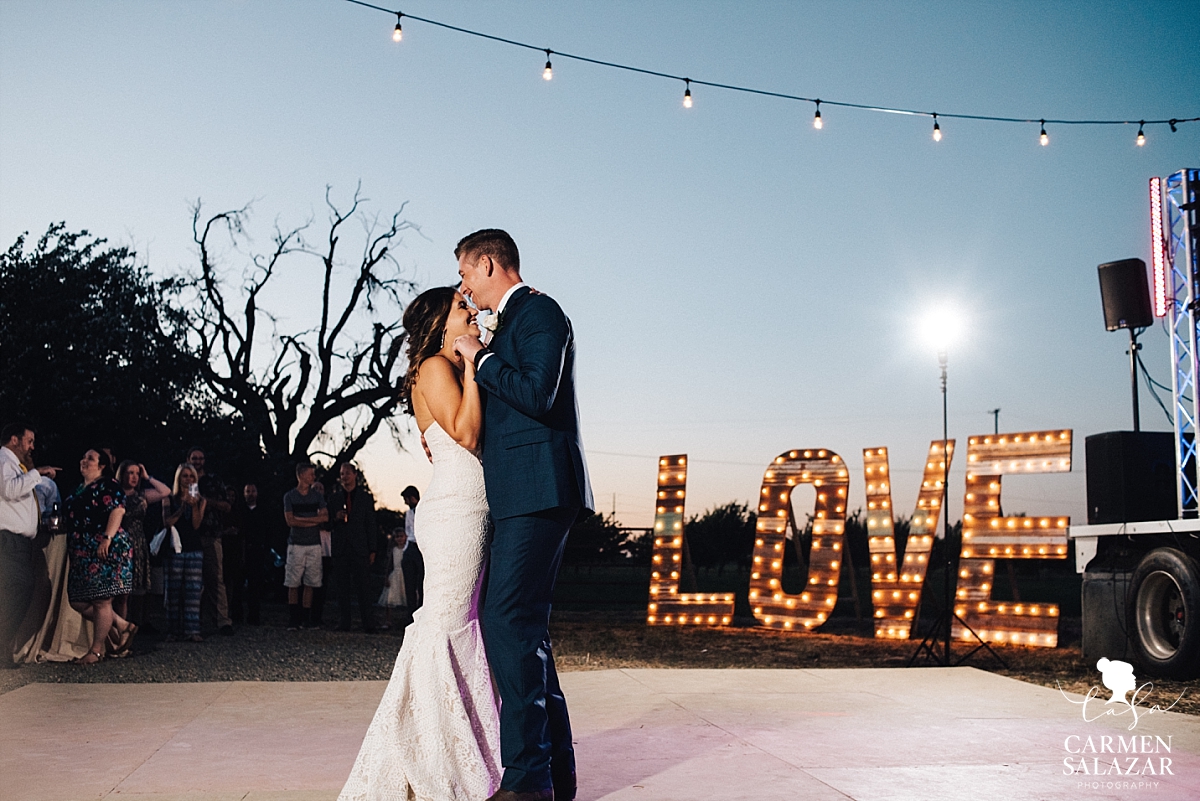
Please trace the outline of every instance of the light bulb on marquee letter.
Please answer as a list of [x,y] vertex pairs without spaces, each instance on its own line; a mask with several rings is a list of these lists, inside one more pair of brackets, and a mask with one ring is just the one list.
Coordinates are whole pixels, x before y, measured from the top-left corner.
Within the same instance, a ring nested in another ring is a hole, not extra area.
[[734,610],[734,595],[730,593],[678,593],[684,541],[684,517],[687,471],[687,456],[683,454],[660,456],[651,568],[650,594],[647,615],[647,625],[680,625],[725,626],[731,622]]
[[[847,466],[838,454],[825,449],[790,450],[778,456],[766,470],[760,492],[749,592],[750,605],[756,619],[768,627],[787,630],[813,628],[822,625],[832,613],[837,600],[849,479]],[[785,594],[782,589],[784,550],[787,545],[786,533],[793,513],[791,494],[794,486],[812,483],[817,495],[813,520],[813,533],[807,582],[804,591],[798,594]]]
[[[986,642],[1047,647],[1057,646],[1059,611],[1058,605],[1033,602],[992,602],[996,559],[1066,559],[1069,517],[999,517],[1002,475],[1069,472],[1071,468],[1072,430],[1058,430],[969,437],[968,441],[966,491],[964,500],[963,535],[954,612]],[[963,640],[972,640],[971,633],[955,620],[951,636]]]
[[942,440],[934,440],[930,446],[916,508],[910,521],[903,562],[898,566],[891,498],[891,479],[886,448],[869,448],[864,450],[864,472],[866,487],[868,538],[871,562],[873,619],[876,638],[908,639],[914,624],[928,567],[933,538],[943,510],[946,477],[954,451],[955,440],[949,440],[944,450]]

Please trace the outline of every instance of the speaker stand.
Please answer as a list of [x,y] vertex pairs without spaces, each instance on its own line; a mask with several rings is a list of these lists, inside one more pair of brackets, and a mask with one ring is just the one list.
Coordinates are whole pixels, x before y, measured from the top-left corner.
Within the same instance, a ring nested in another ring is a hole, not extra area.
[[1141,346],[1137,341],[1137,330],[1133,327],[1129,327],[1130,346],[1128,352],[1130,356],[1130,366],[1131,388],[1133,419],[1133,432],[1140,432],[1139,395],[1137,381],[1137,355]]

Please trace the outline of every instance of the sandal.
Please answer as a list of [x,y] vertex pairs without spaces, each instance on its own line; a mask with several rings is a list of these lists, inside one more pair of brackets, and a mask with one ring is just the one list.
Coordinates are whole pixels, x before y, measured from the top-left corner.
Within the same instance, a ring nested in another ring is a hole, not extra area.
[[138,634],[139,627],[135,624],[129,621],[126,628],[113,648],[111,655],[119,658],[127,656],[131,653],[131,645],[134,637]]
[[72,664],[83,665],[93,665],[98,663],[106,657],[102,652],[98,652],[90,649],[84,656],[72,660]]

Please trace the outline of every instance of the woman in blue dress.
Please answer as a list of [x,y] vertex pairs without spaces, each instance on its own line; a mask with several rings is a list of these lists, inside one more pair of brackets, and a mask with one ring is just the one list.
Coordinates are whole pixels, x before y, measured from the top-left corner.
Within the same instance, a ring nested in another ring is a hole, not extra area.
[[104,658],[106,642],[112,632],[116,633],[115,651],[127,649],[137,628],[112,610],[113,597],[128,594],[132,587],[132,546],[121,525],[124,513],[123,494],[113,477],[111,459],[106,453],[92,449],[86,452],[79,463],[84,482],[65,500],[66,523],[69,534],[68,551],[70,562],[68,577],[68,595],[72,607],[93,624],[92,643],[88,653],[76,661],[81,664],[94,664]]

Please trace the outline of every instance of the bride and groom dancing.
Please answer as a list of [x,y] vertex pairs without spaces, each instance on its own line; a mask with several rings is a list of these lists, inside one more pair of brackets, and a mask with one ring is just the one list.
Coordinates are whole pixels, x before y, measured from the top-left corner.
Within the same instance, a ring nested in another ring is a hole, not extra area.
[[[547,628],[553,590],[567,532],[581,510],[594,508],[579,431],[574,379],[574,339],[570,321],[555,301],[521,282],[518,247],[506,232],[487,228],[464,237],[456,247],[462,291],[447,287],[425,291],[405,309],[409,365],[402,394],[424,437],[433,463],[433,475],[421,502],[417,531],[426,566],[424,603],[408,627],[389,682],[339,801],[370,799],[405,801],[573,801],[576,789],[575,766],[568,712],[557,676]],[[485,348],[470,299],[478,309],[494,311],[494,333]]]

